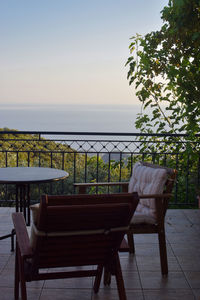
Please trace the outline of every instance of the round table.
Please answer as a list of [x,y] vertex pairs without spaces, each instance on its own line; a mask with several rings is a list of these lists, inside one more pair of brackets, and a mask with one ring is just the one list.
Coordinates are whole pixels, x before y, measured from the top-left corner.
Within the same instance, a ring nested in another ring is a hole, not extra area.
[[0,168],[0,183],[3,184],[28,184],[32,183],[49,182],[58,180],[66,178],[69,174],[63,170],[51,168],[35,167],[7,167],[5,168]]
[[[8,167],[4,168],[0,168],[0,184],[16,184],[16,212],[23,212],[24,217],[28,226],[30,225],[30,184],[50,182],[64,179],[70,175],[63,170],[51,168],[35,167]],[[15,232],[13,229],[11,233],[0,237],[0,240],[11,237],[11,251],[14,251],[14,236]]]
[[5,168],[0,168],[0,184],[16,184],[16,210],[18,213],[19,209],[23,212],[27,225],[30,225],[30,208],[29,210],[30,202],[30,184],[50,182],[59,180],[64,179],[70,175],[63,170],[51,168],[35,167],[7,167]]

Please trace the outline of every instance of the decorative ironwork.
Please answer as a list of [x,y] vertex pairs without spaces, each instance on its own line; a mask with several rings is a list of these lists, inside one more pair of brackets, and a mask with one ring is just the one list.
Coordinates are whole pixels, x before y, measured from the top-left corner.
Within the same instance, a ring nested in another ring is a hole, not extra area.
[[[68,193],[74,193],[73,183],[79,181],[83,182],[108,180],[111,181],[125,181],[131,174],[132,167],[135,161],[142,160],[146,160],[176,168],[178,171],[178,177],[174,192],[173,204],[178,206],[189,205],[193,206],[197,204],[196,197],[196,189],[200,182],[200,136],[198,142],[194,142],[184,135],[152,134],[151,135],[135,133],[131,134],[123,133],[62,132],[8,131],[0,131],[0,167],[33,166],[50,167],[64,169],[70,173],[70,177],[65,184],[46,187],[41,186],[34,187],[32,197],[38,199],[41,192]],[[3,185],[0,190],[0,200],[2,204],[5,198],[12,204],[14,201],[13,194],[13,190]],[[195,154],[192,158],[189,153],[186,160],[188,146]]]

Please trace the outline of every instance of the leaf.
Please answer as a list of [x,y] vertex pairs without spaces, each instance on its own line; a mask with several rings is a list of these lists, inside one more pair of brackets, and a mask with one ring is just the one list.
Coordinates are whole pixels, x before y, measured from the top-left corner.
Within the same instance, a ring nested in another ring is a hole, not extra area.
[[130,57],[129,57],[125,65],[126,66],[135,58],[132,56]]

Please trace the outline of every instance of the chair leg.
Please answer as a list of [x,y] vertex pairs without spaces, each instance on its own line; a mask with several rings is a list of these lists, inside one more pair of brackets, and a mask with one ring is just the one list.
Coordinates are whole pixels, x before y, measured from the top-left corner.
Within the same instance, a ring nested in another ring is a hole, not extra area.
[[15,278],[14,293],[14,299],[17,300],[19,299],[19,270],[18,255],[18,247],[16,246],[15,262]]
[[22,258],[20,253],[19,252],[21,251],[18,251],[19,255],[18,254],[19,259],[18,264],[19,262],[19,276],[21,291],[21,299],[23,300],[27,300],[27,297],[26,284],[24,270],[24,262],[23,258]]
[[20,278],[21,284],[21,296],[22,300],[27,300],[26,284],[26,283],[23,277],[23,276]]
[[115,273],[116,279],[118,291],[119,297],[120,300],[125,300],[127,299],[125,290],[123,277],[122,275],[121,266],[118,253],[116,255]]
[[103,270],[103,266],[100,266],[100,264],[97,268],[97,275],[96,275],[94,284],[93,288],[95,293],[98,293],[101,280]]
[[11,252],[14,252],[14,239],[15,231],[16,230],[12,229],[11,234]]
[[163,229],[158,232],[159,245],[160,255],[161,269],[162,275],[167,275],[168,273],[168,266],[167,253],[166,244],[165,233],[164,229]]
[[127,234],[127,238],[129,247],[129,253],[135,253],[134,239],[133,234],[132,232],[128,232]]
[[105,266],[104,271],[104,285],[110,285],[111,281],[111,273]]

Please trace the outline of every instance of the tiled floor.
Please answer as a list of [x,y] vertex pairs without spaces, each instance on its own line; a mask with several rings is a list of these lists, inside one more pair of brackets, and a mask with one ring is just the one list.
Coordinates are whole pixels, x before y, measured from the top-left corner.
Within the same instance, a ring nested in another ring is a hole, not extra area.
[[[178,299],[185,300],[200,299],[200,210],[168,210],[166,221],[167,245],[168,252],[169,272],[168,277],[162,277],[160,270],[159,253],[157,239],[156,235],[135,235],[136,251],[136,255],[130,255],[127,253],[121,253],[120,258],[126,290],[128,300],[173,300]],[[118,296],[116,288],[115,279],[113,278],[110,287],[104,287],[102,283],[99,293],[96,296],[92,291],[92,284],[93,280],[90,278],[83,278],[79,279],[74,279],[56,280],[28,283],[28,300],[68,300],[117,300]],[[14,255],[10,251],[10,239],[0,241],[0,300],[13,300],[14,270]],[[8,208],[0,208],[0,235],[6,234],[12,228],[11,217],[11,210]]]

